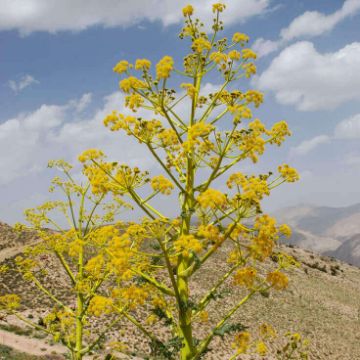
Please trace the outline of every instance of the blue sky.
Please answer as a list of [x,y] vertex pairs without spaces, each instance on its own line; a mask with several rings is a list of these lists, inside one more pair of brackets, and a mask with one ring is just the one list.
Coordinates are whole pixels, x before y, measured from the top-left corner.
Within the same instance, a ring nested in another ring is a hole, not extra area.
[[[23,209],[46,199],[48,181],[54,174],[45,167],[49,159],[62,157],[73,162],[81,151],[90,147],[100,147],[113,156],[145,167],[149,166],[148,155],[130,140],[112,136],[101,126],[102,118],[111,110],[121,107],[122,96],[117,92],[118,77],[111,71],[114,64],[121,59],[133,60],[144,57],[156,62],[164,55],[172,55],[180,65],[188,44],[178,39],[182,19],[181,9],[188,1],[158,0],[105,0],[101,1],[69,0],[0,0],[0,152],[0,220],[10,222],[21,220]],[[250,85],[266,92],[265,104],[254,114],[268,124],[283,119],[287,120],[294,134],[281,149],[271,148],[258,166],[258,171],[274,169],[278,163],[288,162],[298,168],[302,178],[298,184],[285,186],[276,192],[266,204],[269,209],[302,203],[337,206],[360,202],[360,190],[358,184],[360,170],[360,0],[277,1],[273,0],[228,0],[224,20],[226,28],[225,35],[231,36],[234,31],[246,32],[251,38],[251,44],[259,54],[258,74]],[[208,19],[212,1],[194,0],[193,4],[199,16]],[[216,85],[217,78],[210,78],[210,82]],[[240,89],[249,85],[239,83]]]

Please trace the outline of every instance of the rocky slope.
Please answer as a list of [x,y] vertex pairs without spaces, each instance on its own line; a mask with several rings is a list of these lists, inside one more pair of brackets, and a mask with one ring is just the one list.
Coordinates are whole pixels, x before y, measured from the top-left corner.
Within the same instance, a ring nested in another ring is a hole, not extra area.
[[[317,255],[309,251],[294,247],[282,246],[283,250],[293,255],[300,262],[300,267],[291,270],[289,275],[291,280],[289,288],[284,292],[272,292],[269,297],[258,296],[241,308],[232,321],[233,325],[240,323],[253,328],[264,322],[270,322],[282,336],[287,331],[298,332],[310,340],[309,354],[311,359],[334,359],[349,360],[360,359],[360,322],[359,317],[360,269],[331,258]],[[14,292],[22,295],[24,307],[24,315],[40,319],[46,312],[46,306],[50,304],[14,270],[13,263],[15,254],[0,263],[6,263],[10,268],[10,273],[0,276],[0,293]],[[196,277],[192,286],[192,292],[200,296],[212,284],[227,266],[223,249]],[[217,322],[221,313],[225,312],[242,295],[240,290],[234,288],[226,282],[222,290],[229,295],[222,300],[214,301],[209,313],[211,323]],[[146,347],[143,336],[129,324],[124,321],[121,325],[122,331],[114,329],[111,337],[129,344],[129,350]],[[206,355],[205,360],[227,358],[231,352],[231,346],[232,338],[226,338],[216,337],[210,352]],[[70,296],[66,286],[57,287],[62,276],[58,268],[49,262],[49,286],[57,285],[51,290],[60,297]],[[3,328],[12,324],[13,319],[4,319],[0,324]],[[6,227],[7,234],[11,233],[11,228]],[[161,331],[161,324],[155,325]],[[24,248],[18,246],[19,252]],[[30,243],[35,239],[29,238]],[[127,359],[133,359],[130,355]]]

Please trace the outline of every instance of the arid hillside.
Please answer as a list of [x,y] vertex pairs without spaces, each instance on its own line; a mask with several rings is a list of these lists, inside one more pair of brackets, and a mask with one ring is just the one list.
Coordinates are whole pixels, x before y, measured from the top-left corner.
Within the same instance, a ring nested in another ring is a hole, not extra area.
[[[292,246],[282,246],[282,250],[291,254],[299,261],[300,267],[292,269],[289,274],[291,281],[289,288],[283,292],[272,292],[269,297],[259,296],[241,308],[231,321],[234,325],[241,324],[252,329],[264,322],[271,323],[277,330],[279,338],[288,331],[300,333],[310,341],[309,354],[311,359],[326,359],[351,360],[360,359],[360,269],[329,257],[316,255],[310,251]],[[31,243],[37,240],[30,236],[15,238],[15,234],[10,227],[2,225],[8,239],[13,239],[10,247],[13,252],[10,256],[3,256],[8,250],[5,245],[0,252],[1,264],[7,264],[11,271],[0,276],[0,294],[14,292],[22,295],[25,315],[38,320],[45,314],[47,301],[15,271],[13,263],[16,250],[21,253],[25,242]],[[46,359],[63,359],[62,355],[55,355],[59,348],[50,347],[51,351],[43,345],[48,341],[37,332],[31,331],[14,319],[8,318],[0,321],[0,328],[8,334],[22,334],[25,344],[28,338],[37,339]],[[203,294],[208,285],[213,283],[223,268],[227,266],[224,255],[224,251],[220,251],[217,257],[196,277],[192,286],[195,296]],[[110,337],[129,344],[129,351],[147,348],[143,338],[129,323],[123,322],[121,326],[125,332],[114,329]],[[210,321],[217,321],[221,313],[231,306],[241,294],[241,290],[235,290],[226,282],[221,291],[227,295],[225,303],[220,303],[215,300],[210,311]],[[231,352],[232,334],[227,337],[216,337],[211,350],[203,359],[228,359]],[[61,274],[54,264],[49,260],[49,286],[61,283]],[[16,359],[19,354],[0,346],[0,359]],[[51,289],[61,297],[71,296],[69,290],[65,286],[59,290]],[[6,244],[4,236],[0,233],[0,244]],[[29,359],[37,359],[37,355],[30,352]],[[1,350],[10,356],[1,358]],[[136,359],[130,355],[124,359]],[[19,359],[27,359],[24,354]],[[269,355],[266,359],[272,359]]]

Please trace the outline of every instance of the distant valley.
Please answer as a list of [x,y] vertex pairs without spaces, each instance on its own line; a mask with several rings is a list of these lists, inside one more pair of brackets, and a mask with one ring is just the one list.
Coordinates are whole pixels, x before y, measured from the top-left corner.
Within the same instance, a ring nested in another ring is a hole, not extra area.
[[360,204],[356,204],[351,206],[338,208],[332,207],[320,207],[307,205],[285,208],[279,211],[275,214],[279,221],[289,224],[293,230],[293,235],[287,243],[293,245],[312,250],[323,255],[331,256],[354,265],[360,266]]

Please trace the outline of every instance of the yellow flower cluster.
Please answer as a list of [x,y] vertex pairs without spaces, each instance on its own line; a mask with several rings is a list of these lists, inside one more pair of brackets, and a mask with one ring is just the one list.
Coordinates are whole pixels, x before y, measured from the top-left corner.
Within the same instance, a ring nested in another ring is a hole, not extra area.
[[211,208],[209,209],[214,209],[221,208],[225,206],[226,206],[227,201],[226,197],[221,191],[214,189],[210,188],[200,194],[197,198],[197,200],[201,208],[206,209]]
[[102,151],[97,149],[87,149],[89,150],[85,150],[78,158],[78,160],[82,163],[83,163],[90,160],[96,160],[102,158],[104,155]]
[[214,130],[214,126],[210,124],[203,122],[199,122],[197,123],[196,123],[188,129],[188,135],[190,139],[194,140],[198,138],[199,137],[207,137],[210,133],[210,132]]
[[182,88],[186,89],[187,94],[190,98],[194,98],[196,94],[196,89],[193,84],[189,83],[183,83],[179,86]]
[[127,71],[131,66],[126,60],[121,60],[123,61],[118,62],[113,69],[113,71],[119,74],[121,74]]
[[127,288],[121,289],[116,295],[116,296],[121,298],[121,300],[126,300],[131,309],[134,309],[136,306],[143,305],[149,296],[149,294],[146,290],[145,288],[133,285],[132,285]]
[[239,172],[232,174],[229,178],[227,182],[227,186],[231,189],[235,185],[240,186],[243,191],[241,194],[241,198],[244,200],[248,200],[258,202],[262,199],[264,195],[269,195],[270,193],[267,182],[264,178],[258,177],[253,176],[247,177],[243,174]]
[[125,93],[129,93],[131,90],[136,89],[143,89],[147,88],[147,87],[146,83],[139,79],[133,76],[131,76],[129,77],[124,79],[119,82],[119,85],[120,89],[124,91]]
[[294,182],[298,181],[300,177],[299,176],[298,172],[293,168],[286,164],[278,166],[278,170],[279,172],[286,182]]
[[110,173],[113,168],[112,164],[108,163],[101,163],[102,170],[97,166],[85,166],[83,172],[85,176],[89,179],[91,186],[93,194],[105,194],[112,189],[111,183],[109,182],[109,178],[106,172]]
[[233,50],[229,52],[228,55],[230,59],[236,61],[240,60],[241,56],[241,53],[240,52],[236,50]]
[[253,103],[256,108],[257,108],[263,103],[264,97],[263,93],[259,92],[261,91],[252,90],[248,90],[244,95],[245,99],[246,99],[247,103]]
[[257,70],[257,68],[255,64],[253,63],[246,63],[242,65],[242,67],[245,72],[245,74],[246,78],[250,78],[252,75],[256,74]]
[[256,352],[261,356],[265,356],[267,354],[268,350],[267,346],[266,345],[263,341],[258,341],[256,344]]
[[267,282],[276,290],[282,290],[286,288],[287,288],[289,282],[288,277],[284,274],[278,271],[274,271],[274,272],[269,273],[266,278]]
[[98,317],[104,314],[108,314],[112,311],[113,307],[113,300],[99,295],[95,295],[91,300],[89,304],[88,311],[91,314],[97,317]]
[[144,70],[146,71],[150,69],[151,65],[151,61],[147,59],[137,59],[135,63],[135,69],[138,70]]
[[174,247],[176,251],[176,252],[181,253],[184,257],[188,257],[189,256],[191,252],[197,253],[201,251],[203,247],[202,246],[201,242],[197,239],[196,240],[195,236],[190,234],[191,235],[181,235],[174,243]]
[[151,185],[154,191],[158,191],[163,194],[166,195],[170,195],[172,191],[174,188],[174,186],[172,182],[162,175],[158,175],[158,176],[153,177],[151,181]]
[[219,228],[211,224],[207,224],[209,225],[200,225],[198,228],[198,233],[197,233],[199,237],[203,237],[209,240],[216,242],[220,239],[220,233]]
[[276,220],[268,215],[265,214],[256,218],[254,225],[254,229],[257,231],[257,235],[252,239],[253,244],[252,246],[254,253],[255,257],[263,260],[269,256],[270,256],[272,252],[274,247],[274,243],[277,238],[278,231],[276,227]]
[[182,10],[183,14],[186,18],[186,16],[191,16],[193,14],[194,10],[193,6],[192,5],[189,5],[185,6]]
[[279,226],[278,231],[284,235],[285,237],[290,238],[292,233],[291,228],[286,224],[281,224],[283,225]]
[[261,132],[257,131],[251,131],[253,132],[246,133],[242,135],[240,144],[239,149],[243,151],[244,157],[250,158],[255,164],[258,160],[258,155],[262,155],[264,153],[265,147],[265,141],[261,136]]
[[249,267],[245,267],[245,268],[238,270],[235,274],[233,278],[233,280],[234,284],[240,286],[244,286],[248,288],[252,288],[256,279],[257,272],[255,268]]
[[172,57],[168,56],[165,56],[157,63],[156,68],[157,79],[165,79],[169,77],[171,72],[174,68],[174,61]]
[[238,124],[241,120],[242,119],[251,119],[252,117],[252,113],[250,108],[242,104],[235,104],[228,106],[229,113],[230,112],[234,117],[233,122],[235,123],[233,124]]
[[158,138],[164,146],[168,146],[177,145],[179,144],[179,141],[175,131],[172,129],[165,129],[158,134]]
[[255,59],[257,58],[257,54],[251,49],[247,48],[242,50],[242,58],[245,60],[251,59]]
[[228,58],[227,54],[223,53],[219,51],[215,51],[217,52],[212,52],[209,57],[211,61],[216,62],[214,63],[219,64],[227,62]]
[[111,114],[107,115],[103,122],[106,128],[110,126],[110,130],[113,131],[117,131],[121,129],[129,130],[130,126],[136,123],[137,123],[137,119],[133,116],[124,116],[123,114],[119,114],[115,111],[114,110]]
[[144,100],[142,96],[138,94],[132,94],[130,95],[125,97],[125,106],[130,108],[133,112],[136,112],[138,108],[140,108],[144,102]]
[[225,10],[226,6],[225,4],[221,3],[215,3],[214,5],[213,3],[212,9],[213,13],[219,12],[223,12]]
[[20,305],[20,298],[18,295],[14,294],[8,294],[6,295],[0,296],[0,310],[13,310],[19,307]]
[[207,51],[211,50],[212,46],[209,40],[206,39],[202,37],[201,37],[194,40],[193,43],[192,47],[194,51],[201,54],[203,51]]
[[290,136],[292,134],[291,133],[286,122],[287,121],[281,121],[274,124],[270,131],[272,138],[270,142],[271,144],[275,144],[280,146],[285,139],[286,136]]
[[238,354],[246,353],[250,345],[250,333],[248,332],[241,332],[237,334],[236,333],[232,347],[235,348]]
[[238,32],[233,35],[232,40],[235,43],[240,43],[242,45],[247,42],[249,41],[249,39],[248,35],[241,33]]

